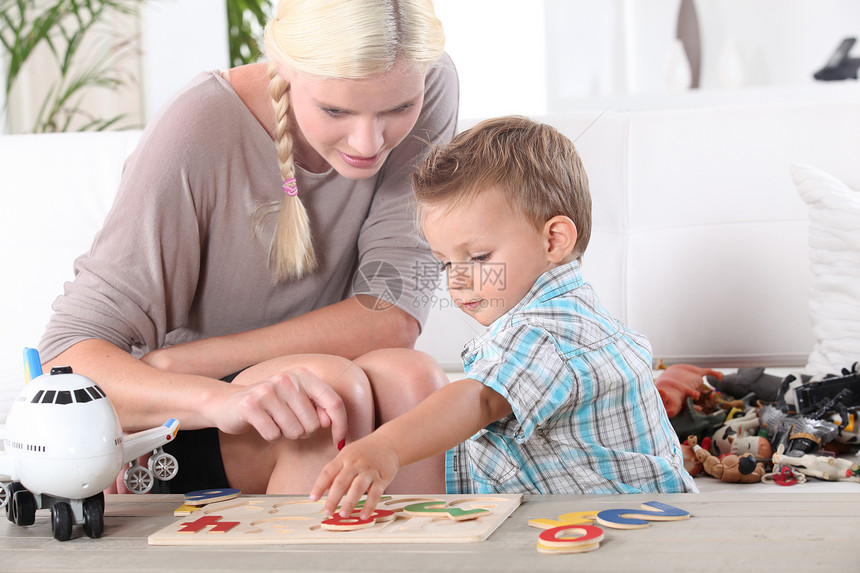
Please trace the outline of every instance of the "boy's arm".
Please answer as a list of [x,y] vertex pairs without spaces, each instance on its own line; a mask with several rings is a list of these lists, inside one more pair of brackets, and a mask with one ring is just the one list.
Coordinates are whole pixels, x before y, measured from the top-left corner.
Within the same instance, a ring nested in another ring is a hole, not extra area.
[[446,451],[467,439],[489,424],[511,413],[513,409],[502,395],[473,379],[464,379],[445,386],[432,394],[412,410],[378,428],[375,432],[345,447],[336,458],[325,466],[310,493],[311,499],[319,499],[328,488],[329,492],[324,509],[325,515],[333,515],[342,499],[340,515],[347,518],[366,491],[367,497],[362,509],[362,518],[369,516],[379,501],[385,489],[395,476],[400,467]]

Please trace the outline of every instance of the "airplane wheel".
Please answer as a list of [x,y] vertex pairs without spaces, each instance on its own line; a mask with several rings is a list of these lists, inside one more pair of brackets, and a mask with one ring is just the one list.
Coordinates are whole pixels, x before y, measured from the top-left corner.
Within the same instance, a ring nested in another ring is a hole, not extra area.
[[15,521],[12,508],[12,504],[15,492],[26,489],[19,482],[11,482],[4,487],[7,498],[5,508],[6,516],[9,521],[14,523]]
[[102,514],[104,514],[105,508],[105,495],[103,491],[90,498],[91,499],[97,500],[100,506],[100,510]]
[[94,496],[83,501],[84,531],[89,538],[98,538],[102,536],[104,529],[104,521],[103,516],[104,506],[99,501],[98,496]]
[[148,464],[149,469],[155,477],[161,481],[167,481],[172,479],[178,474],[178,460],[172,455],[164,452],[160,452],[150,457]]
[[136,464],[132,464],[126,471],[124,478],[124,482],[129,491],[136,494],[146,494],[152,489],[154,482],[152,474],[148,469]]
[[7,484],[0,484],[0,508],[4,508],[8,507],[8,501],[10,496],[7,490]]
[[32,525],[35,521],[36,503],[35,498],[31,492],[23,488],[15,492],[12,498],[11,508],[12,510],[12,520],[16,525],[23,526],[27,526]]
[[57,502],[51,508],[51,521],[53,537],[59,541],[65,541],[71,538],[73,522],[73,513],[70,505],[65,502]]

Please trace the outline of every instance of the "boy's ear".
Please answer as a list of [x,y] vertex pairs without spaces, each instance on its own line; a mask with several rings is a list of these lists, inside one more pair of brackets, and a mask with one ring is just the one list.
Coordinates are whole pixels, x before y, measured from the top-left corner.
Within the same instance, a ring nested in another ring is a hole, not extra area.
[[560,264],[570,261],[570,256],[574,249],[578,235],[576,226],[568,216],[558,215],[545,222],[543,233],[546,257],[549,262]]

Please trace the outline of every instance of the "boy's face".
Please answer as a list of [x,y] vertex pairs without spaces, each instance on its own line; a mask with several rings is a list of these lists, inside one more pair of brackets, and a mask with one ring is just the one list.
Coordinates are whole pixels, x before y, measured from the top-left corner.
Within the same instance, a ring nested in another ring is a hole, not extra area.
[[423,230],[433,253],[440,261],[447,273],[449,292],[456,305],[483,325],[488,326],[518,303],[526,294],[540,275],[555,265],[547,259],[545,237],[523,215],[509,207],[496,190],[490,189],[480,194],[471,204],[447,212],[443,209],[425,209],[423,219]]

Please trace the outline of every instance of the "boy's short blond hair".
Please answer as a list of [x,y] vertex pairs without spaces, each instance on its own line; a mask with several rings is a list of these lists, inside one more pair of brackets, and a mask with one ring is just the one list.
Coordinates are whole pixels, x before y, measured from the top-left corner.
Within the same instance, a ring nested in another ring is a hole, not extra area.
[[470,203],[482,192],[492,188],[503,194],[509,205],[520,212],[540,231],[553,216],[562,215],[569,217],[576,225],[577,235],[573,256],[579,259],[586,250],[591,234],[591,200],[587,176],[573,142],[552,127],[517,115],[486,120],[455,136],[449,144],[435,147],[413,173],[412,182],[418,205],[419,218],[426,208],[453,209]]

